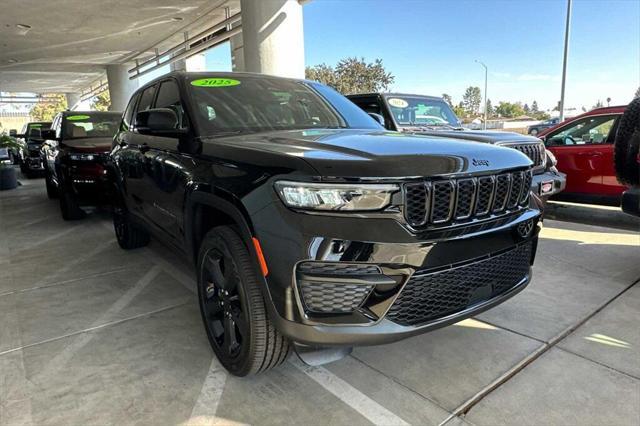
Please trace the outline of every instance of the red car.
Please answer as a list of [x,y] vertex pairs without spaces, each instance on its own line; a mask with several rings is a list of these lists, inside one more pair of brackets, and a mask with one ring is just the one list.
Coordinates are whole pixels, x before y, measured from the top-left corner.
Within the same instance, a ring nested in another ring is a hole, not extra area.
[[543,131],[538,135],[544,142],[547,149],[553,153],[557,160],[557,169],[566,174],[566,187],[564,191],[553,198],[571,201],[577,201],[603,204],[620,205],[621,194],[627,188],[619,183],[616,177],[613,154],[615,134],[620,119],[627,106],[611,106],[613,107],[598,108],[563,122],[549,129]]

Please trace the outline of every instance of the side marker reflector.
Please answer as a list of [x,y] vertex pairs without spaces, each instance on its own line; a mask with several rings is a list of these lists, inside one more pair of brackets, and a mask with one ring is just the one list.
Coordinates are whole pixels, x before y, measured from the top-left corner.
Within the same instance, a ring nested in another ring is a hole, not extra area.
[[267,276],[269,271],[259,242],[257,238],[253,237],[252,239],[254,247],[256,251],[258,259],[259,265],[260,265],[263,276]]

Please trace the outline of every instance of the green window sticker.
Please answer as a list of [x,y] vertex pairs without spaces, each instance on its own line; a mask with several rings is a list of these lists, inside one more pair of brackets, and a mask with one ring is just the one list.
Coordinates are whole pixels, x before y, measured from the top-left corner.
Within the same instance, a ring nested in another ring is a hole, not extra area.
[[199,87],[227,87],[240,85],[242,83],[239,81],[234,79],[222,78],[206,78],[204,79],[200,79],[191,81],[191,85]]
[[85,120],[91,118],[89,115],[71,115],[73,116],[68,116],[67,115],[66,120],[71,121],[80,121]]
[[42,124],[31,124],[31,126],[29,127],[36,128],[41,128],[42,126]]

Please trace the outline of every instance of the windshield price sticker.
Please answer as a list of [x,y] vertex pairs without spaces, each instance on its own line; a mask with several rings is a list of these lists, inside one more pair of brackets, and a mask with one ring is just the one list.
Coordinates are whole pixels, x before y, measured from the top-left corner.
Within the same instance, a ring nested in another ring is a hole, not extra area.
[[239,81],[234,79],[220,78],[206,78],[204,79],[200,79],[191,81],[191,85],[199,87],[227,87],[240,85],[242,83]]
[[71,115],[73,116],[68,116],[65,118],[69,121],[77,121],[86,120],[90,118],[92,118],[88,115]]
[[389,99],[388,100],[388,104],[394,107],[401,108],[407,108],[409,104],[408,103],[408,102],[402,99],[398,98],[391,98]]

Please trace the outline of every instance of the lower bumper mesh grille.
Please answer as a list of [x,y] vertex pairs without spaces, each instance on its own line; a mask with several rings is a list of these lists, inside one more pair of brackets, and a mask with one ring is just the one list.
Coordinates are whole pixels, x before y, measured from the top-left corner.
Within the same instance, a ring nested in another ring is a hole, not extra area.
[[419,270],[409,280],[387,314],[388,319],[402,325],[417,325],[462,311],[472,306],[492,299],[504,293],[515,286],[529,273],[529,269],[533,243],[529,242],[520,245],[508,251],[488,258],[447,270],[421,274]]

